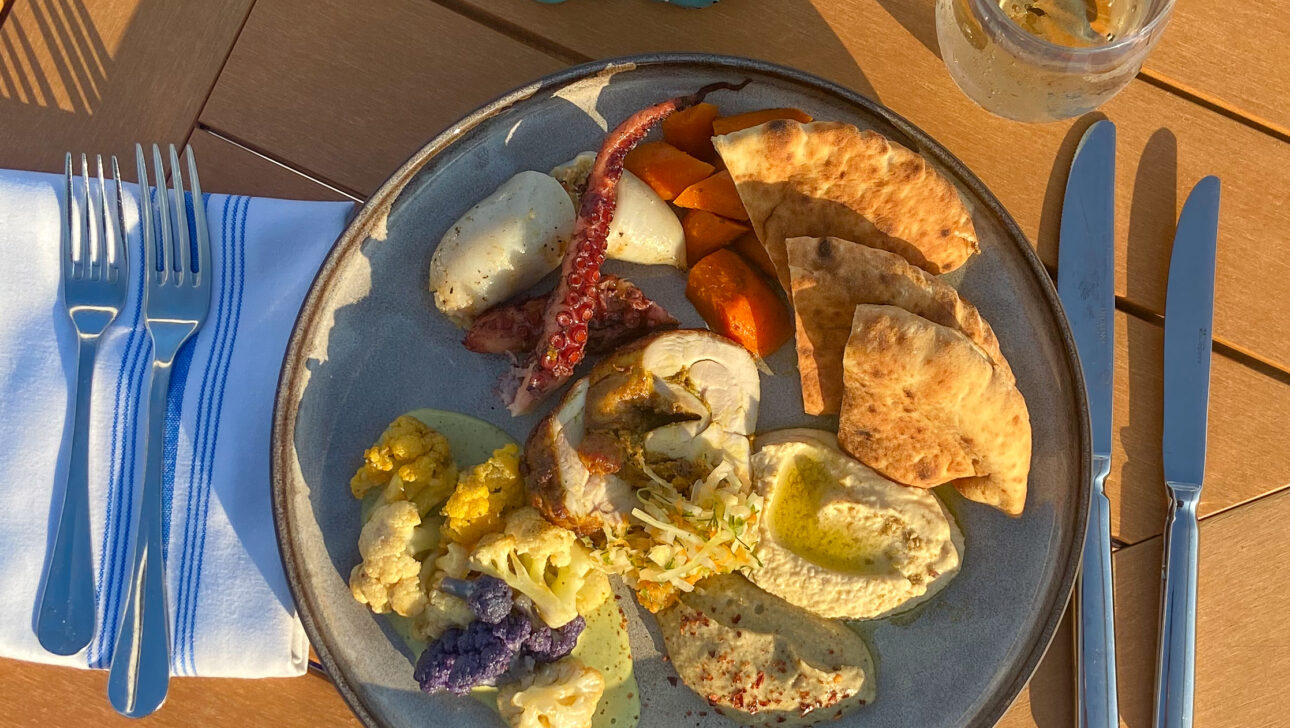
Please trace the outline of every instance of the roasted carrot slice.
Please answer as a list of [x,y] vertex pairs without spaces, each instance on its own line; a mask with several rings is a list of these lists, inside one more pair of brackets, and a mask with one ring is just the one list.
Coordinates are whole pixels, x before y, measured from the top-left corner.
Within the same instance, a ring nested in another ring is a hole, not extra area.
[[746,225],[724,218],[703,210],[690,210],[681,221],[686,242],[687,264],[691,267],[709,254],[729,244],[734,240],[750,230]]
[[753,232],[748,232],[735,239],[729,246],[733,250],[738,253],[766,275],[773,281],[778,280],[774,265],[763,245]]
[[664,200],[672,200],[687,187],[711,175],[714,170],[713,165],[698,159],[663,141],[653,141],[638,145],[625,157],[625,168],[644,181]]
[[746,221],[749,217],[742,202],[729,171],[721,171],[688,187],[677,196],[673,202],[679,207],[703,210],[728,218]]
[[675,113],[663,120],[661,127],[665,141],[693,156],[705,161],[713,161],[717,157],[710,139],[713,135],[712,122],[719,114],[718,108],[713,104],[705,102]]
[[811,116],[796,108],[777,108],[748,112],[732,116],[716,118],[713,122],[713,135],[723,135],[762,124],[777,119],[789,119],[804,123],[808,123],[814,120]]
[[793,324],[788,308],[767,281],[736,253],[728,249],[720,249],[708,255],[691,268],[687,281],[686,296],[712,330],[736,341],[758,356],[766,357],[785,343],[793,335]]

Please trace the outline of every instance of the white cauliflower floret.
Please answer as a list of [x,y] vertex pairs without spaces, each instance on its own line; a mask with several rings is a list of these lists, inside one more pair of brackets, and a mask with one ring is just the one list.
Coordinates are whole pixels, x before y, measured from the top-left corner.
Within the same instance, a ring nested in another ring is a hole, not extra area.
[[549,524],[535,509],[526,507],[513,512],[507,517],[504,532],[485,535],[470,554],[470,568],[501,579],[513,588],[531,599],[540,617],[552,628],[561,627],[576,617],[580,611],[585,614],[597,607],[607,598],[609,591],[605,575],[597,569],[589,553],[571,531]]
[[350,573],[349,584],[354,598],[378,613],[393,611],[400,615],[410,617],[418,615],[426,607],[426,598],[420,584],[421,558],[434,543],[435,535],[433,529],[420,527],[421,519],[416,505],[408,501],[397,501],[377,506],[361,530],[358,545],[363,560]]
[[464,546],[444,540],[432,558],[427,558],[422,569],[422,582],[425,586],[427,603],[425,608],[413,623],[412,630],[413,636],[428,642],[437,639],[450,627],[464,627],[474,620],[474,615],[464,600],[442,591],[439,587],[445,577],[464,578],[469,570],[468,553]]
[[499,690],[498,703],[500,714],[512,728],[590,728],[597,704],[605,689],[604,678],[596,669],[586,666],[578,658],[568,657],[557,662],[542,665],[518,683],[507,684]]

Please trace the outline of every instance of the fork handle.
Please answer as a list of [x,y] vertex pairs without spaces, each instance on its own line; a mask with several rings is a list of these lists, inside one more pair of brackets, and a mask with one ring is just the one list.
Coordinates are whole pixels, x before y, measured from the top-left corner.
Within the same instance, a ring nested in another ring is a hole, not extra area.
[[120,713],[129,717],[140,717],[152,713],[163,703],[167,694],[170,662],[169,624],[162,550],[162,495],[161,482],[165,410],[171,370],[169,361],[153,363],[148,410],[145,468],[134,543],[131,578],[109,671],[108,694],[113,707]]
[[41,646],[53,654],[72,655],[84,648],[92,638],[95,624],[95,609],[89,528],[88,457],[88,440],[93,368],[99,338],[80,336],[78,340],[78,362],[74,387],[74,416],[63,496],[54,542],[46,566],[44,582],[36,619],[36,633]]

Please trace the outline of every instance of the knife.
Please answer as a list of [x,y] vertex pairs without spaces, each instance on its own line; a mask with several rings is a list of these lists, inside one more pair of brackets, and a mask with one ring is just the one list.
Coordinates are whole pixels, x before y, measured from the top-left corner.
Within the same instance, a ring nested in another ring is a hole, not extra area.
[[1170,501],[1164,534],[1159,650],[1156,677],[1157,697],[1153,724],[1158,728],[1181,728],[1193,724],[1195,621],[1197,605],[1198,526],[1196,509],[1200,498],[1205,462],[1217,232],[1220,194],[1219,178],[1208,176],[1196,183],[1181,212],[1171,256],[1165,313],[1164,357],[1163,466]]
[[1110,533],[1110,505],[1104,491],[1111,456],[1114,329],[1114,201],[1116,129],[1110,121],[1098,121],[1086,131],[1077,148],[1066,187],[1061,219],[1058,276],[1059,294],[1076,343],[1088,399],[1092,436],[1093,472],[1090,515],[1082,559],[1082,571],[1076,593],[1077,718],[1080,728],[1116,728],[1119,724],[1116,679],[1114,609]]

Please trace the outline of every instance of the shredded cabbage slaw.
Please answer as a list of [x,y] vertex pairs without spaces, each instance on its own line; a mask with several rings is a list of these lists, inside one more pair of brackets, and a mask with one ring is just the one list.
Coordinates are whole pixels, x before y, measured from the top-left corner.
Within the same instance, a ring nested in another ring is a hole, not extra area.
[[637,591],[643,605],[655,612],[670,604],[680,592],[690,592],[699,580],[711,575],[750,569],[761,565],[756,553],[759,519],[763,509],[763,497],[752,492],[728,459],[723,459],[705,478],[695,481],[688,494],[682,495],[674,485],[645,465],[642,469],[652,482],[637,489],[638,506],[631,511],[634,523],[624,532],[615,533],[605,529],[605,545],[597,547],[587,542],[598,562],[607,571],[621,575]]

